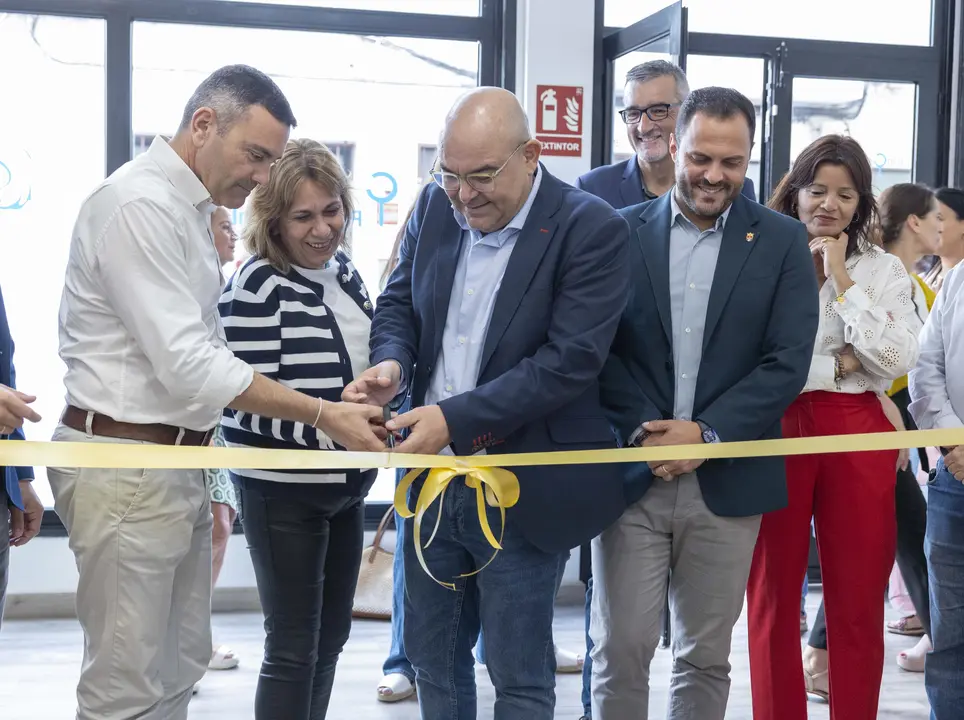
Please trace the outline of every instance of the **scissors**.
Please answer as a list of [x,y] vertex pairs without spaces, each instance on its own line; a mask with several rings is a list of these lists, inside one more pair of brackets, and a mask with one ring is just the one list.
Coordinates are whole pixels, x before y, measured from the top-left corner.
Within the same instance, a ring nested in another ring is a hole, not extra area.
[[[386,405],[387,406],[383,406],[383,419],[386,423],[393,418],[392,417],[390,408]],[[389,430],[388,437],[388,446],[391,450],[395,448],[395,441],[394,434]]]

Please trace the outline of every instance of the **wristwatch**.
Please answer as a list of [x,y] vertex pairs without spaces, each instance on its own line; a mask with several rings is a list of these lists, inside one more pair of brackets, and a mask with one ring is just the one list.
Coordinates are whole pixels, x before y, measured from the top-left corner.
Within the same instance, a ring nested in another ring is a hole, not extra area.
[[700,420],[695,421],[701,428],[703,442],[709,444],[722,442],[721,441],[716,431],[709,426],[704,422]]
[[651,433],[644,429],[641,424],[630,436],[627,441],[627,447],[641,447],[643,443]]

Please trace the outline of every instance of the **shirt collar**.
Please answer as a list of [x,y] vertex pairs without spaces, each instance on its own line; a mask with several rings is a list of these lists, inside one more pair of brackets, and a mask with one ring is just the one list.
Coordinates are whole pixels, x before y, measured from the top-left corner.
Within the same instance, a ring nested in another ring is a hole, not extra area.
[[[541,185],[542,176],[541,167],[537,166],[532,185],[526,201],[514,217],[501,230],[485,235],[486,239],[491,236],[500,247],[514,232],[521,232],[525,224]],[[469,226],[463,214],[452,208],[455,218],[461,228],[470,232],[478,239],[484,237],[477,231]]]
[[169,144],[169,140],[160,135],[155,137],[147,153],[151,159],[159,166],[175,188],[179,192],[198,210],[214,208],[201,208],[206,204],[211,204],[212,200],[210,193],[201,181]]
[[[675,197],[675,193],[676,185],[669,191],[670,195],[671,211],[671,228],[679,221],[683,221],[694,227],[695,226],[683,213],[678,204]],[[732,202],[721,215],[717,219],[713,227],[709,231],[722,232],[732,207]]]

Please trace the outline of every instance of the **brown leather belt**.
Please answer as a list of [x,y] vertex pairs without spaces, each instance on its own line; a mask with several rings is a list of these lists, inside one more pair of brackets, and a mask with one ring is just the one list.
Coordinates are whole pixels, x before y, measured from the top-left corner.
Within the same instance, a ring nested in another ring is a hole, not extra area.
[[72,406],[67,406],[61,418],[61,422],[72,429],[97,436],[132,440],[164,445],[206,446],[210,444],[213,429],[206,432],[185,429],[163,424],[137,424],[116,421],[105,415],[94,413],[88,430],[88,411]]

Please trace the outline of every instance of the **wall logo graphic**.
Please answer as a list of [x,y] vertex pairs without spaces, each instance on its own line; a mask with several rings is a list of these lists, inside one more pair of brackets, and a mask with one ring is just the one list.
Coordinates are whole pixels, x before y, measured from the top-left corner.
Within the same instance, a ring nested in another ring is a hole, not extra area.
[[371,174],[373,179],[383,178],[388,181],[389,186],[384,195],[377,195],[370,189],[365,190],[370,198],[378,204],[378,225],[382,226],[386,224],[397,224],[398,220],[398,211],[397,204],[390,202],[397,196],[398,190],[398,184],[394,177],[389,173],[382,171]]
[[[372,173],[373,180],[378,181],[376,189],[380,190],[381,194],[374,192],[372,188],[365,189],[366,194],[377,205],[377,222],[378,226],[398,224],[399,220],[398,204],[390,201],[395,199],[398,193],[398,183],[392,174],[382,171]],[[231,220],[236,229],[243,228],[246,220],[246,209],[231,210]],[[354,224],[361,227],[363,219],[363,213],[362,209],[356,209],[352,220]],[[0,188],[3,188],[3,174],[2,166],[0,166]],[[0,189],[0,199],[2,199],[2,189]],[[0,209],[4,209],[1,204]]]
[[537,85],[536,137],[542,144],[542,155],[577,157],[582,156],[582,145],[584,98],[582,86],[557,86]]
[[21,209],[29,202],[32,196],[31,170],[32,162],[28,153],[22,149],[0,145],[0,211]]

